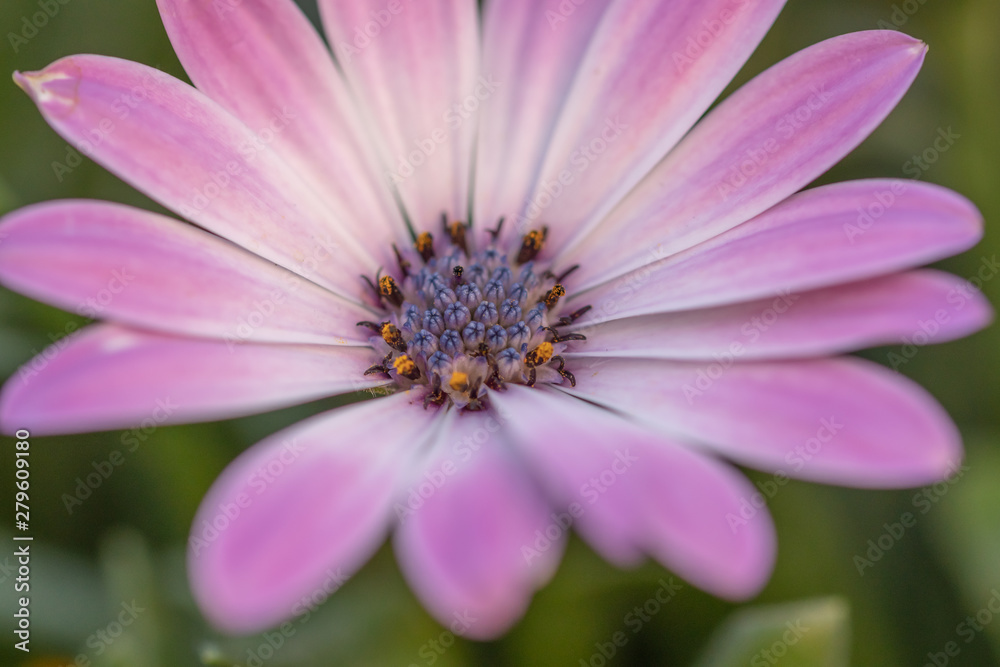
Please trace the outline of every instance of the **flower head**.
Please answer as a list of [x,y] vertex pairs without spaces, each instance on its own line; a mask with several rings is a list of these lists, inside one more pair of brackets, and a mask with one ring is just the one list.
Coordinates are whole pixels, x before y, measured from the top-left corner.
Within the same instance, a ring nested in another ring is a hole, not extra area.
[[696,586],[728,598],[750,597],[766,583],[775,557],[774,529],[753,488],[728,462],[821,482],[875,487],[917,485],[942,478],[962,454],[958,434],[946,414],[921,388],[877,365],[835,354],[919,336],[934,343],[966,335],[989,321],[989,306],[950,275],[913,268],[969,248],[981,235],[980,215],[966,199],[933,185],[895,180],[859,180],[798,192],[862,141],[897,103],[919,70],[926,46],[897,32],[847,34],[803,50],[761,74],[701,118],[755,48],[783,6],[778,0],[488,1],[480,13],[473,0],[321,0],[324,22],[340,67],[291,0],[158,0],[167,31],[194,87],[137,63],[91,55],[69,56],[41,71],[14,75],[54,129],[88,155],[189,222],[106,202],[74,201],[39,204],[10,214],[1,225],[0,282],[32,296],[101,320],[27,364],[6,386],[0,404],[2,427],[54,433],[232,417],[361,389],[384,395],[315,417],[251,448],[227,469],[206,496],[192,529],[188,568],[204,613],[224,629],[252,632],[301,612],[359,568],[392,530],[402,570],[431,613],[474,638],[496,637],[522,616],[534,591],[553,575],[570,529],[613,563],[631,565],[650,555]]

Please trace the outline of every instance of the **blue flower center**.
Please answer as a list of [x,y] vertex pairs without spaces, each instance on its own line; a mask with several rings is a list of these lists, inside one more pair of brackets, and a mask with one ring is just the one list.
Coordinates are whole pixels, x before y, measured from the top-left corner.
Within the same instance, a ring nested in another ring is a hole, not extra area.
[[394,248],[398,262],[398,276],[380,275],[372,286],[385,313],[382,322],[359,322],[373,331],[371,342],[382,360],[367,370],[365,374],[387,373],[401,390],[423,388],[425,406],[453,404],[460,409],[483,410],[487,388],[501,390],[505,384],[576,383],[560,353],[569,345],[586,339],[583,335],[564,331],[589,309],[589,305],[558,319],[560,303],[566,292],[561,282],[573,269],[558,276],[535,261],[545,242],[546,229],[527,232],[512,260],[496,244],[499,226],[488,248],[470,252],[463,223],[444,224],[447,242],[436,244],[428,231],[418,235],[411,251]]

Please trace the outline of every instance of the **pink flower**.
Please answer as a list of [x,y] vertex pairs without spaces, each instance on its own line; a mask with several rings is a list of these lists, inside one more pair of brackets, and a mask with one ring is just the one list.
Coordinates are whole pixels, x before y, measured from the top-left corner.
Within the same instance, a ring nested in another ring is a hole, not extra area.
[[801,190],[862,141],[893,108],[916,75],[927,47],[904,34],[878,31],[843,35],[801,51],[755,78],[699,120],[761,40],[784,3],[777,0],[633,0],[575,3],[552,0],[493,0],[480,17],[472,0],[322,0],[323,19],[343,71],[336,69],[321,39],[289,0],[159,0],[163,23],[195,88],[140,64],[91,54],[67,57],[38,72],[14,75],[54,129],[87,155],[191,223],[107,202],[65,201],[31,206],[7,216],[0,252],[0,280],[11,289],[103,321],[53,346],[7,382],[0,407],[2,427],[49,434],[228,418],[365,388],[386,396],[317,416],[252,448],[229,467],[206,496],[192,529],[189,565],[195,595],[208,618],[230,631],[256,631],[300,612],[358,569],[392,530],[402,570],[431,613],[474,638],[495,637],[512,625],[556,568],[570,528],[612,563],[631,565],[650,555],[694,585],[733,600],[756,594],[769,577],[775,554],[774,529],[753,488],[728,462],[818,482],[870,487],[911,486],[942,479],[961,456],[960,436],[945,413],[922,388],[878,365],[835,355],[869,345],[953,340],[984,326],[992,314],[982,297],[953,276],[914,267],[966,250],[981,237],[981,216],[966,199],[932,184],[872,179]]

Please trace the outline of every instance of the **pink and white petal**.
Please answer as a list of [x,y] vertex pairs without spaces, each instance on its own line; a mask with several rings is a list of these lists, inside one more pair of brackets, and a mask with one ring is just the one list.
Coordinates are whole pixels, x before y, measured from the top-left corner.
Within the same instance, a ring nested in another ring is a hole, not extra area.
[[523,615],[535,590],[549,579],[560,559],[566,539],[558,539],[534,561],[525,557],[525,550],[537,541],[536,531],[545,529],[549,521],[549,506],[501,432],[502,421],[490,412],[453,414],[431,451],[400,491],[400,501],[408,507],[395,534],[396,556],[410,585],[432,615],[458,635],[479,639],[497,638]]
[[[622,0],[610,3],[579,67],[577,77],[564,106],[535,189],[524,213],[523,223],[550,226],[551,248],[563,248],[567,242],[599,223],[682,138],[721,93],[757,47],[784,5],[784,0],[766,0],[750,3],[739,0]],[[564,30],[577,19],[576,13],[553,26],[553,32]]]
[[[583,293],[573,293],[573,299],[596,305],[592,320],[604,312],[619,317],[715,306],[802,292],[883,275],[942,259],[972,247],[982,236],[983,223],[980,214],[967,199],[949,190],[929,184],[887,180],[865,180],[828,185],[799,193],[748,222],[706,242]],[[867,218],[869,209],[882,212],[873,218]]]
[[0,284],[87,317],[113,320],[156,331],[223,339],[236,343],[243,341],[351,345],[367,345],[371,333],[356,326],[357,321],[371,318],[371,312],[222,239],[174,219],[122,205],[94,201],[72,200],[31,205],[7,216],[2,223],[3,242],[0,246]]
[[579,243],[559,256],[567,264],[580,263],[580,286],[590,286],[716,236],[772,207],[822,174],[865,139],[896,105],[917,74],[926,51],[924,43],[894,31],[870,31],[839,36],[800,51],[756,77],[711,111],[620,205],[592,233],[575,237]]
[[911,381],[876,364],[856,359],[842,359],[733,363],[727,360],[699,363],[636,359],[607,359],[591,362],[587,368],[572,367],[578,383],[575,389],[561,388],[569,393],[619,411],[667,434],[701,444],[739,463],[774,473],[781,470],[791,477],[854,487],[911,487],[942,480],[962,457],[961,437],[946,413],[927,392]]
[[0,399],[0,430],[7,434],[20,427],[44,435],[193,422],[229,418],[280,408],[324,397],[370,388],[385,383],[385,379],[373,379],[362,375],[374,356],[370,349],[344,346],[233,344],[221,341],[177,337],[110,325],[94,325],[81,330],[73,330],[20,369],[4,386]]
[[312,25],[291,0],[233,3],[223,6],[198,0],[158,0],[161,16],[176,53],[195,86],[245,123],[263,144],[270,144],[330,205],[343,227],[356,237],[380,239],[387,248],[391,240],[404,241],[405,225],[380,173],[374,149],[365,136],[364,126],[350,93],[334,65],[331,55]]
[[994,316],[989,302],[965,280],[938,271],[920,270],[833,287],[718,307],[607,320],[582,329],[588,341],[563,357],[570,358],[603,357],[632,357],[685,360],[711,360],[730,355],[741,360],[772,359],[824,356],[875,346],[904,342],[939,343],[964,337],[986,326]]
[[396,189],[415,229],[439,229],[442,212],[452,220],[466,220],[468,216],[472,155],[479,107],[487,103],[497,86],[515,86],[517,81],[497,82],[479,74],[478,14],[476,3],[463,0],[425,0],[387,3],[383,0],[320,0],[319,5],[326,32],[340,64],[368,119],[370,132],[378,141],[385,180]]
[[507,425],[522,451],[566,508],[575,508],[575,527],[600,553],[620,564],[634,563],[638,553],[647,552],[692,583],[722,597],[738,599],[754,595],[766,583],[774,564],[776,549],[775,531],[766,511],[744,525],[740,505],[755,491],[748,481],[730,467],[663,436],[657,435],[597,406],[554,391],[536,391],[513,386],[493,400],[499,410],[512,416]]
[[[578,5],[566,5],[564,0],[489,0],[484,7],[484,21],[483,73],[508,85],[501,85],[482,107],[478,139],[474,205],[474,216],[481,246],[491,241],[486,232],[502,215],[508,218],[507,228],[501,231],[501,238],[507,238],[517,229],[513,217],[524,206],[537,182],[545,153],[581,60],[600,21],[610,3],[588,2]],[[574,10],[568,18],[564,13],[569,6]]]
[[196,600],[207,617],[220,629],[241,633],[256,632],[302,613],[308,605],[331,594],[363,565],[384,540],[392,521],[391,501],[409,451],[420,444],[436,415],[402,393],[330,411],[269,437],[238,457],[218,478],[202,502],[193,524],[188,551],[188,570]]
[[313,280],[354,299],[363,285],[358,275],[374,272],[378,264],[337,221],[327,206],[295,172],[241,122],[199,91],[157,70],[125,60],[95,55],[66,56],[40,72],[15,73],[15,80],[31,96],[50,125],[80,151],[161,204],[201,226],[297,273],[310,261],[318,264]]

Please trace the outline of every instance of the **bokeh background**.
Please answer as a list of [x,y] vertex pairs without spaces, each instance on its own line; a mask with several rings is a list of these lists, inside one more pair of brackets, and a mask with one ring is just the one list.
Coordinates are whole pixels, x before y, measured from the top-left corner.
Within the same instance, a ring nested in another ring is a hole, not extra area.
[[[405,584],[387,547],[278,647],[278,635],[226,638],[206,625],[191,601],[184,569],[184,547],[192,517],[204,492],[227,463],[258,439],[337,403],[332,400],[224,423],[33,439],[31,462],[32,602],[32,652],[27,656],[13,649],[13,440],[0,438],[0,566],[1,664],[53,667],[74,664],[146,666],[197,665],[514,665],[991,665],[1000,664],[1000,618],[988,606],[1000,607],[1000,337],[996,326],[962,341],[919,349],[908,358],[899,347],[865,351],[862,355],[892,366],[927,387],[954,417],[966,439],[967,470],[936,488],[894,491],[856,490],[793,482],[779,488],[769,502],[779,530],[780,550],[774,578],[758,598],[741,606],[725,603],[686,585],[637,627],[627,614],[651,601],[671,573],[652,563],[633,571],[617,571],[574,538],[554,582],[538,594],[525,619],[500,641],[479,644],[452,637],[425,613]],[[872,137],[818,182],[879,176],[907,178],[906,161],[932,147],[940,129],[960,137],[921,174],[922,179],[954,188],[976,202],[986,218],[986,238],[976,248],[939,266],[962,277],[985,277],[982,289],[994,304],[1000,303],[996,258],[1000,245],[1000,2],[995,0],[792,0],[733,86],[803,47],[834,35],[892,24],[931,45],[926,64],[909,94]],[[57,0],[58,12],[24,44],[10,41],[39,9],[37,0],[4,0],[0,5],[0,72],[39,69],[65,54],[98,53],[133,59],[184,78],[151,0]],[[52,198],[85,197],[118,201],[158,211],[157,206],[87,159],[68,173],[55,173],[52,164],[66,161],[67,144],[48,128],[28,98],[12,83],[0,83],[0,213]],[[0,376],[7,377],[79,318],[0,289]],[[878,559],[860,575],[856,561],[907,511],[917,520]],[[68,507],[65,497],[117,450],[125,461],[82,502]],[[780,646],[787,621],[809,629],[794,645]],[[607,659],[613,635],[625,630],[629,641]],[[132,604],[134,620],[119,633],[114,621]],[[315,22],[315,1],[299,2]]]

